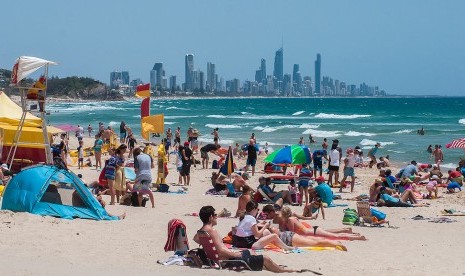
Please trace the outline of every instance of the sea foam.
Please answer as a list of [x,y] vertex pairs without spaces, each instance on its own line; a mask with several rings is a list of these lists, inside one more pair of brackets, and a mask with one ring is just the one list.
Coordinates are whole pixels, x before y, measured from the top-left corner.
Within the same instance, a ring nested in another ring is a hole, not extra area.
[[354,131],[350,131],[346,133],[343,135],[348,136],[354,137],[363,136],[367,136],[369,137],[377,135],[373,133],[367,133]]
[[326,138],[327,137],[336,137],[341,135],[342,134],[338,131],[325,131],[312,129],[308,129],[301,133],[303,134],[310,134],[314,137]]
[[303,114],[305,111],[300,111],[293,113],[292,116],[295,116]]
[[392,133],[396,134],[399,134],[410,133],[414,131],[415,130],[404,129],[402,130],[400,130]]
[[353,119],[360,118],[371,117],[371,115],[356,114],[346,115],[334,114],[320,113],[314,116],[315,118],[328,119]]
[[[373,146],[378,142],[376,141],[368,139],[363,139],[360,143],[360,145],[365,146]],[[382,145],[380,146],[393,145],[397,143],[392,142],[379,142]]]
[[461,119],[457,122],[460,124],[465,124],[465,119]]
[[206,124],[205,127],[214,129],[215,128],[224,129],[228,129],[241,128],[241,126],[235,125],[219,124]]

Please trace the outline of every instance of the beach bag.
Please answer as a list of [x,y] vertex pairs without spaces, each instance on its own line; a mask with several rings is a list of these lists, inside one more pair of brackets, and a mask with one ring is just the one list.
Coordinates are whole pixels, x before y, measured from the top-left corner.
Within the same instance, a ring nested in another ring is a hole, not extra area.
[[228,192],[227,196],[230,197],[236,197],[236,192],[234,187],[232,183],[227,183],[226,186],[228,190]]
[[352,209],[348,208],[344,210],[344,215],[342,223],[345,225],[357,225],[359,222],[359,217],[357,211],[354,209]]
[[376,209],[372,208],[370,209],[372,217],[374,217],[379,221],[385,220],[386,218],[386,214],[381,211],[380,211]]
[[212,165],[212,169],[218,169],[218,161],[217,160],[213,160]]
[[168,193],[169,191],[169,185],[165,184],[159,184],[159,186],[158,191],[164,193]]

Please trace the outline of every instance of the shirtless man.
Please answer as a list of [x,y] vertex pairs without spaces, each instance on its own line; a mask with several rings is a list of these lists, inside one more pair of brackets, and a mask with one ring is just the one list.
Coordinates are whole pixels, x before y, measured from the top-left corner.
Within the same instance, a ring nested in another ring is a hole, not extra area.
[[[222,239],[214,227],[217,225],[217,215],[214,208],[211,206],[203,206],[199,212],[199,216],[203,224],[202,228],[198,231],[204,231],[208,233],[213,243],[217,250],[218,258],[221,260],[236,259],[240,259],[244,261],[255,271],[260,271],[264,269],[269,271],[278,273],[289,272],[304,272],[303,270],[299,271],[280,266],[271,260],[271,258],[265,255],[256,255],[253,251],[245,250],[239,252],[235,252],[227,248],[222,241]],[[199,234],[197,233],[194,237],[194,241],[200,244]]]
[[443,154],[442,150],[439,147],[439,145],[435,145],[435,148],[432,154],[433,154],[435,160],[435,164],[439,165],[438,166],[438,169],[440,169],[440,163],[443,162],[444,157]]

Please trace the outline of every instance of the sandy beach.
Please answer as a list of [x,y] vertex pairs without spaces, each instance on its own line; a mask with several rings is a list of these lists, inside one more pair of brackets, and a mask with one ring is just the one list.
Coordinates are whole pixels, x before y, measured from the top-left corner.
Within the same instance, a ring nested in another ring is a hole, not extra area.
[[[26,213],[0,212],[0,266],[5,275],[178,275],[185,272],[194,275],[213,275],[224,274],[235,275],[236,272],[194,268],[183,266],[165,266],[157,264],[157,260],[164,260],[173,254],[163,250],[167,236],[167,222],[176,217],[186,223],[190,249],[198,247],[192,238],[201,225],[200,218],[186,215],[197,211],[204,205],[211,205],[219,211],[225,207],[234,214],[237,207],[237,198],[204,195],[211,186],[210,177],[213,169],[202,169],[198,167],[191,170],[191,184],[186,194],[171,194],[155,193],[155,208],[140,208],[118,205],[105,207],[111,214],[127,213],[126,219],[119,221],[67,220],[50,217],[43,217]],[[465,198],[463,193],[445,194],[441,187],[440,194],[444,197],[433,200],[426,200],[432,206],[424,208],[381,208],[394,228],[383,227],[375,228],[354,226],[354,231],[367,236],[368,241],[343,241],[349,252],[331,250],[284,254],[269,251],[263,252],[280,264],[293,268],[307,268],[319,271],[325,275],[437,275],[462,275],[465,270],[460,260],[465,244],[462,231],[465,226],[465,217],[448,217],[457,221],[452,223],[432,223],[425,220],[411,220],[414,216],[421,215],[427,218],[438,218],[443,209],[465,210]],[[337,203],[348,203],[350,208],[355,208],[355,201],[345,200],[360,194],[367,194],[369,186],[378,174],[376,169],[356,168],[357,182],[354,193],[345,192]],[[343,207],[326,208],[327,220],[318,219],[309,223],[325,228],[342,228]],[[218,218],[217,230],[223,237],[239,220],[232,218]],[[93,168],[78,169],[71,166],[73,172],[83,174],[83,178],[89,182],[97,179],[99,173]],[[174,165],[175,156],[171,155],[167,183],[177,183],[178,174]],[[258,172],[248,181],[251,186],[255,188],[262,173]],[[245,159],[235,159],[238,167],[245,166]],[[263,167],[263,155],[259,155],[258,171]],[[242,273],[261,275],[273,273],[265,272],[244,272]],[[76,139],[71,137],[70,149],[75,148]],[[92,145],[94,139],[86,138],[85,145]],[[300,213],[303,207],[293,206],[293,210]],[[172,191],[181,187],[171,186]],[[104,198],[109,203],[109,195]],[[395,173],[397,168],[391,168]]]

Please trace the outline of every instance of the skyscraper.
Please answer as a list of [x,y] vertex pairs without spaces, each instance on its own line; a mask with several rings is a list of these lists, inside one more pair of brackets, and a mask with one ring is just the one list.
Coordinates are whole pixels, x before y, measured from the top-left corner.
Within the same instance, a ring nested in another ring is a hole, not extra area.
[[165,88],[164,84],[163,83],[163,77],[165,76],[165,72],[163,67],[163,63],[155,63],[151,72],[151,81],[152,83],[152,72],[155,71],[156,71],[155,76],[155,83],[151,84],[152,88],[153,89],[160,88]]
[[208,62],[207,65],[207,91],[212,92],[216,90],[215,70],[215,64]]
[[302,91],[301,86],[302,88],[302,78],[300,73],[299,64],[294,64],[293,69],[292,81],[294,89],[296,92],[300,92]]
[[260,69],[262,73],[262,81],[265,85],[266,81],[266,60],[262,58],[261,60],[261,64]]
[[282,47],[275,53],[274,70],[273,75],[275,78],[275,82],[279,84],[280,83],[282,83],[283,79],[283,49]]
[[110,88],[117,88],[121,86],[121,85],[125,85],[129,86],[130,81],[129,72],[127,71],[114,71],[110,73]]
[[321,56],[318,52],[317,57],[317,58],[315,62],[315,92],[316,94],[320,94],[321,92],[320,86],[321,78]]
[[185,90],[188,91],[192,91],[193,89],[193,82],[194,62],[194,56],[191,54],[186,54],[185,59]]

